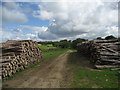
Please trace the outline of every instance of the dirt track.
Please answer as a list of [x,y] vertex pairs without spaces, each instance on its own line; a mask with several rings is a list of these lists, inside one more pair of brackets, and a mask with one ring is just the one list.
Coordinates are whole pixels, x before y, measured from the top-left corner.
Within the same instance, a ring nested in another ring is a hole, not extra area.
[[66,71],[65,67],[67,59],[67,57],[70,52],[69,50],[68,52],[59,56],[51,62],[44,63],[43,65],[39,65],[36,67],[29,70],[27,70],[23,72],[22,72],[18,75],[12,79],[10,80],[8,80],[3,83],[3,87],[16,88],[59,88],[64,86],[62,86],[63,84],[63,73],[65,69]]
[[[83,67],[90,68],[91,66],[88,59],[86,59],[86,57],[81,56],[72,52],[70,50],[65,53],[57,57],[56,59],[50,60],[43,62],[35,67],[36,68],[32,68],[28,70],[24,71],[20,73],[10,80],[8,80],[3,83],[3,87],[8,88],[68,88],[72,87],[70,85],[70,81],[69,81],[71,78],[72,74],[71,70],[74,65],[77,65]],[[71,59],[73,63],[74,64],[68,64],[68,63]],[[69,82],[64,82],[67,80]]]

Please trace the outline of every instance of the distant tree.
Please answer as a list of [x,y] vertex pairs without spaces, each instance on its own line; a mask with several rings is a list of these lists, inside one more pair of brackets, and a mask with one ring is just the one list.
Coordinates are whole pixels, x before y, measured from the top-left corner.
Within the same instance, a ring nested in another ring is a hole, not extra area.
[[98,37],[95,39],[102,40],[102,38],[100,37]]
[[51,41],[40,41],[36,43],[44,45],[53,44],[53,42]]
[[65,38],[64,40],[60,40],[60,42],[67,42],[67,40]]
[[77,48],[77,44],[80,43],[84,42],[85,41],[87,40],[81,38],[77,38],[77,39],[72,41],[71,47],[75,49]]
[[117,39],[117,38],[112,35],[108,36],[105,37],[106,40]]
[[86,41],[85,39],[77,38],[77,39],[72,41],[70,40],[65,39],[63,40],[53,42],[51,41],[41,41],[37,43],[39,44],[46,45],[51,44],[55,47],[66,48],[74,48],[75,49],[77,44],[79,43],[83,43],[81,42]]
[[119,42],[120,41],[120,37],[118,37]]
[[67,41],[71,43],[71,40]]
[[66,40],[60,40],[59,45],[61,48],[69,48],[70,46],[70,42],[65,39]]
[[59,42],[57,41],[58,42],[54,42],[51,44],[55,47],[59,47]]

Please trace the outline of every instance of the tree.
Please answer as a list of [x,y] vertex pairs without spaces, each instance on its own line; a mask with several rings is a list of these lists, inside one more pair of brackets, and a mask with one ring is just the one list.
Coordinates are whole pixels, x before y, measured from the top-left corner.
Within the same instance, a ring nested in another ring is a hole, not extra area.
[[106,40],[117,39],[117,38],[112,35],[108,36],[105,37]]
[[70,42],[65,39],[66,40],[60,40],[59,45],[61,48],[69,48],[70,46]]
[[59,42],[57,41],[58,42],[54,42],[51,44],[55,47],[59,47]]
[[102,40],[102,38],[101,37],[97,37],[98,40]]
[[71,47],[75,49],[77,48],[77,44],[80,43],[84,42],[85,41],[87,40],[81,38],[77,38],[77,39],[72,41]]

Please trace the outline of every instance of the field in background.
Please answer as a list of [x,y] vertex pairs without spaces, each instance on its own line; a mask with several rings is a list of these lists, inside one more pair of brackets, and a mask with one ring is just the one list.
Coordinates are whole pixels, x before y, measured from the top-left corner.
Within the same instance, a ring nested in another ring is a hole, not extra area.
[[40,49],[44,52],[50,50],[54,50],[59,48],[55,47],[54,47],[50,44],[46,45],[39,45]]
[[44,45],[39,45],[40,49],[41,49],[43,54],[43,58],[44,60],[53,59],[60,55],[61,54],[65,53],[65,52],[69,50],[67,49],[63,49],[58,47],[54,47],[50,44],[46,46]]

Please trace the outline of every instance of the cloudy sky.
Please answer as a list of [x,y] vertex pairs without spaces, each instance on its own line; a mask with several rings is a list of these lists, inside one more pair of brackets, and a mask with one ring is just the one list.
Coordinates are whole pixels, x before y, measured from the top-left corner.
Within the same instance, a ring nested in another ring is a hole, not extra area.
[[1,24],[0,22],[0,36],[2,36],[0,40],[0,42],[13,39],[16,40],[30,39],[38,41],[43,40],[41,41],[50,40],[54,40],[69,39],[73,40],[77,38],[79,38],[92,39],[101,36],[99,37],[104,37],[108,35],[113,35],[117,37],[118,33],[118,3],[116,2],[102,2],[98,0],[96,1],[98,2],[76,2],[72,1],[74,2],[68,2],[69,1],[63,2],[2,2],[0,5],[0,15],[2,22]]

